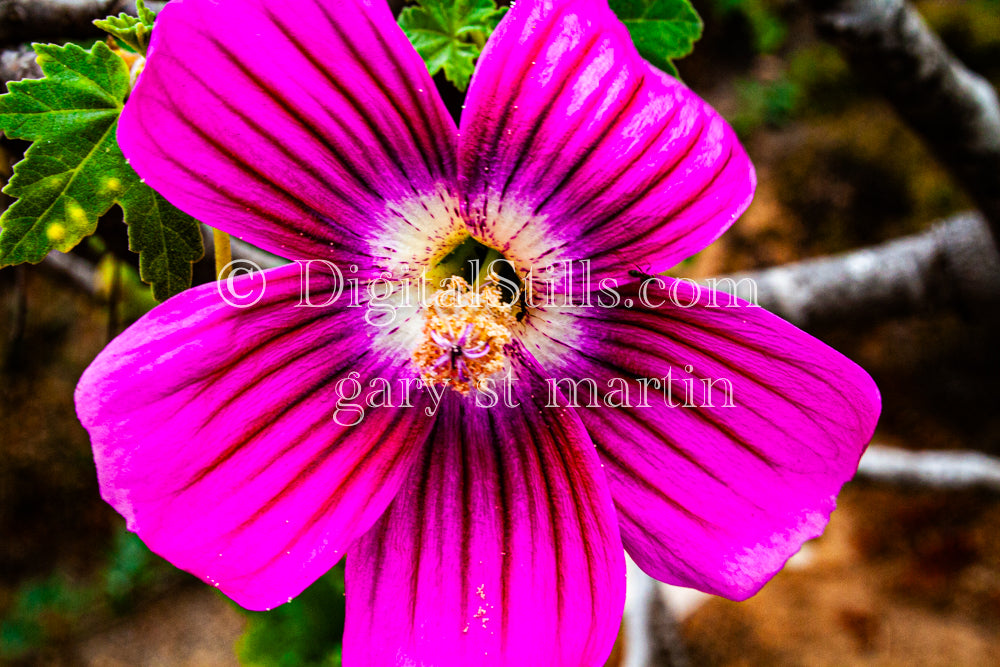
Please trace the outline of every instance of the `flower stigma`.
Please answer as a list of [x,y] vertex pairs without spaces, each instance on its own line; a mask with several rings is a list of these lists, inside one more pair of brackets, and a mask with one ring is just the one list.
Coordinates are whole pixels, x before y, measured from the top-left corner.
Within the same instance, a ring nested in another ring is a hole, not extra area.
[[464,278],[453,276],[444,282],[444,287],[431,297],[427,306],[422,339],[412,356],[425,383],[450,386],[464,396],[481,381],[502,371],[508,363],[503,349],[511,341],[513,317],[511,304],[504,301],[500,288],[494,284],[485,284],[477,292]]

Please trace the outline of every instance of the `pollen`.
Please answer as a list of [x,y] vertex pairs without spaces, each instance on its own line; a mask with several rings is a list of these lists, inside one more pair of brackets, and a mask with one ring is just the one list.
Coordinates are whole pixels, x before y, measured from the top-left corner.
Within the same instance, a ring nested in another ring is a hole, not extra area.
[[463,278],[452,276],[446,283],[446,288],[435,293],[428,301],[422,339],[412,357],[426,383],[449,386],[465,395],[482,380],[502,371],[507,364],[504,348],[510,341],[512,335],[510,327],[513,321],[510,304],[504,303],[500,287],[489,283],[476,292]]

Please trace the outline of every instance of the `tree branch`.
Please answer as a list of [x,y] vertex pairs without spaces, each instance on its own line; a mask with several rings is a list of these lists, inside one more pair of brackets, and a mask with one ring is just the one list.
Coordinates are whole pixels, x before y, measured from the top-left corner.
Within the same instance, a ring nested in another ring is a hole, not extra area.
[[813,331],[854,321],[869,322],[889,317],[916,314],[938,308],[959,307],[983,316],[992,315],[1000,299],[1000,258],[982,217],[967,212],[939,222],[925,232],[846,254],[803,261],[754,272],[741,273],[717,279],[716,286],[758,304],[802,328]]
[[87,37],[102,34],[100,30],[91,24],[95,20],[124,11],[135,12],[135,3],[122,0],[0,0],[0,45],[11,45],[34,41],[49,41],[61,38]]
[[986,80],[969,70],[951,54],[913,8],[902,0],[806,0],[814,14],[819,32],[836,44],[859,77],[866,80],[885,96],[907,123],[921,136],[938,159],[951,171],[959,185],[966,189],[989,223],[994,240],[1000,248],[1000,107],[995,90]]
[[625,646],[623,667],[687,667],[690,663],[682,638],[678,629],[675,614],[663,596],[659,582],[647,575],[627,556],[627,591],[625,607]]
[[42,72],[36,61],[36,54],[30,46],[25,45],[18,48],[3,51],[0,55],[0,93],[5,92],[8,82],[42,77]]
[[65,278],[81,292],[96,299],[98,292],[97,267],[85,259],[70,253],[64,253],[53,250],[46,255],[39,266],[58,276]]
[[[958,308],[974,314],[990,316],[1000,303],[1000,256],[994,248],[981,216],[967,213],[954,216],[934,225],[926,232],[838,256],[818,258],[767,269],[716,278],[713,286],[754,302],[800,327],[813,331],[856,323],[868,324],[885,318],[912,315],[935,309]],[[288,262],[234,238],[232,242],[232,259],[253,262],[262,269],[274,268]],[[211,234],[206,234],[206,260],[195,266],[196,284],[213,280]],[[137,256],[127,251],[122,244],[115,254],[134,262]],[[73,283],[82,284],[76,274],[68,276]],[[51,256],[44,263],[58,270]]]
[[[1000,256],[992,244],[988,228],[979,214],[963,213],[937,223],[924,232],[842,255],[807,260],[758,271],[734,274],[715,278],[714,286],[756,303],[800,327],[813,331],[854,322],[869,323],[887,318],[923,313],[936,309],[958,308],[977,314],[990,315],[993,307],[1000,305]],[[263,269],[273,268],[286,262],[233,238],[233,258],[253,261]]]
[[861,459],[858,471],[859,478],[898,483],[909,483],[941,489],[959,489],[979,487],[1000,491],[1000,459],[977,452],[967,451],[911,451],[885,446],[871,445]]
[[[624,667],[677,667],[688,664],[682,640],[676,630],[676,619],[685,617],[711,598],[709,594],[696,593],[694,597],[684,595],[685,600],[679,604],[677,593],[689,590],[662,585],[641,571],[631,559],[627,559],[628,592],[625,605],[627,638]],[[872,443],[862,457],[855,479],[881,483],[917,485],[926,488],[949,490],[981,488],[1000,493],[1000,459],[973,451],[911,451]],[[670,623],[659,627],[649,619],[659,609],[663,610]]]

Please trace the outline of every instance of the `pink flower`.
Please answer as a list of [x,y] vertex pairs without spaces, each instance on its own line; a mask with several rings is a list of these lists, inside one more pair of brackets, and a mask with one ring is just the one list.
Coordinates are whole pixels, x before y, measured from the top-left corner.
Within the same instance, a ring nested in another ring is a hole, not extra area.
[[[347,665],[600,665],[610,651],[620,621],[624,591],[623,547],[650,576],[738,599],[754,594],[805,541],[822,532],[842,484],[851,477],[878,418],[879,393],[865,372],[831,349],[768,313],[683,281],[649,280],[628,271],[637,265],[658,273],[711,243],[747,208],[756,182],[752,167],[729,126],[688,88],[644,63],[604,0],[519,0],[485,47],[458,129],[446,111],[424,66],[382,1],[185,0],[168,4],[158,21],[147,65],[121,119],[119,142],[139,174],[181,210],[285,258],[328,260],[357,282],[362,303],[351,305],[330,272],[315,271],[309,297],[322,308],[300,307],[300,266],[293,264],[266,272],[267,288],[253,307],[232,308],[212,284],[194,288],[154,310],[106,347],[77,387],[77,412],[92,438],[103,496],[153,550],[254,610],[281,605],[347,556],[347,620],[343,654]],[[454,252],[489,247],[511,262],[519,278],[556,262],[589,260],[591,290],[575,279],[573,304],[530,306],[454,282],[444,291],[456,304],[406,303],[403,285],[425,271],[446,276],[455,266]],[[388,302],[367,294],[366,285],[384,272],[394,290],[390,321],[365,316]],[[598,305],[601,281],[622,299]],[[243,294],[261,281],[244,275],[234,285]]]

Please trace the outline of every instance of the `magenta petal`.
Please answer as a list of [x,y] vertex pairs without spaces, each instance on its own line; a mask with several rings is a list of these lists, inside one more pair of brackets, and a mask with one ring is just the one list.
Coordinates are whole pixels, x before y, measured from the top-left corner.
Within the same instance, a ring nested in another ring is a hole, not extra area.
[[339,251],[366,254],[375,231],[373,215],[385,211],[388,204],[435,192],[439,183],[453,183],[456,128],[435,90],[425,66],[395,22],[385,2],[303,0],[296,2],[186,0],[168,5],[158,18],[148,61],[122,115],[118,137],[124,153],[141,176],[172,203],[200,220],[291,259],[326,257]]
[[535,370],[514,379],[512,397],[521,407],[480,408],[451,391],[442,404],[435,427],[410,478],[384,516],[347,555],[347,616],[344,644],[345,665],[538,665],[572,667],[603,665],[615,639],[624,603],[624,561],[614,508],[593,446],[573,412],[540,408],[546,390]]
[[731,128],[705,103],[675,79],[648,65],[638,54],[626,29],[609,9],[606,0],[519,0],[489,41],[474,75],[462,119],[459,147],[459,172],[473,233],[527,268],[561,260],[592,260],[594,272],[622,272],[622,260],[638,262],[656,271],[666,269],[711,243],[748,207],[756,184],[753,168]]
[[[379,517],[406,476],[433,421],[420,409],[367,408],[363,421],[348,427],[360,415],[351,405],[366,406],[371,378],[384,378],[396,390],[407,366],[374,346],[358,308],[298,308],[299,278],[295,264],[270,271],[264,296],[255,307],[241,309],[224,304],[213,284],[192,289],[157,307],[111,343],[84,373],[76,392],[77,412],[92,439],[102,495],[155,552],[217,587],[246,608],[265,609],[289,600],[341,559],[346,548]],[[315,302],[324,303],[331,285],[318,279],[311,284]],[[356,395],[352,384],[337,385],[353,371],[364,389],[355,401],[337,399]],[[236,291],[247,294],[258,277],[236,280]]]
[[[635,285],[621,290],[623,299],[633,299],[633,309],[575,309],[575,350],[564,346],[558,374],[596,380],[597,397],[583,385],[576,402],[586,407],[593,397],[602,406],[578,410],[600,452],[619,514],[624,545],[637,564],[654,578],[737,599],[744,599],[757,591],[807,541],[823,531],[843,482],[851,478],[874,429],[880,409],[880,394],[864,370],[827,346],[757,306],[727,307],[729,296],[696,287],[692,282],[665,280],[666,289],[649,288],[645,307]],[[672,395],[666,397],[651,379],[670,375]],[[648,391],[644,402],[638,378],[644,378]]]

